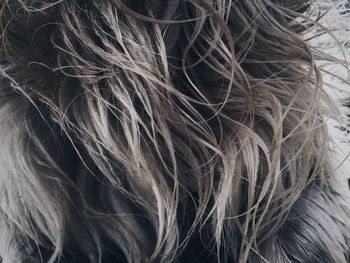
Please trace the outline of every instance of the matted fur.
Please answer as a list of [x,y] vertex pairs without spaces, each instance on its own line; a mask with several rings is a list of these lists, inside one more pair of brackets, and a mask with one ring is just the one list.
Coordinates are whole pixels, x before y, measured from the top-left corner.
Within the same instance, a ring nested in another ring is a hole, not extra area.
[[276,1],[268,0],[129,0],[0,0],[2,78],[0,101],[0,251],[3,263],[24,262],[297,262],[322,262],[347,263],[349,258],[350,220],[337,189],[333,189],[330,182],[333,175],[326,122],[329,113],[336,111],[324,93],[320,71],[315,62],[315,53],[302,38],[313,24],[307,11],[311,1],[301,0]]

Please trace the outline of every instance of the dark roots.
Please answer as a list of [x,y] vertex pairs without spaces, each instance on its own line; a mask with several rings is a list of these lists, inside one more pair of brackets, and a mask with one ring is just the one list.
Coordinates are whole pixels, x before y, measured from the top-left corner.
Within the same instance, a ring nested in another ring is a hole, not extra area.
[[349,251],[349,216],[343,208],[338,194],[330,185],[329,144],[325,116],[330,109],[323,90],[320,72],[315,63],[313,51],[303,39],[303,34],[314,23],[306,17],[310,1],[300,0],[279,1],[275,0],[129,0],[0,0],[1,65],[0,114],[0,252],[4,263],[23,262],[207,262],[323,262],[346,263]]

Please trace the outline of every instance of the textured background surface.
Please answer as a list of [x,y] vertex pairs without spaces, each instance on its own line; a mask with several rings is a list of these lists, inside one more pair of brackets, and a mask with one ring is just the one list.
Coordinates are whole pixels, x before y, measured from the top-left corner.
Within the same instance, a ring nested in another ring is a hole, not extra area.
[[[350,193],[349,189],[350,185],[350,132],[350,41],[350,0],[320,0],[319,6],[315,5],[313,11],[316,15],[320,9],[322,13],[328,10],[324,17],[320,20],[320,24],[326,28],[322,29],[317,27],[316,32],[322,35],[311,41],[313,46],[320,48],[325,52],[339,59],[342,63],[341,64],[322,60],[319,61],[319,65],[321,65],[323,70],[323,78],[326,88],[327,94],[335,100],[341,110],[341,120],[337,121],[329,118],[329,129],[335,141],[333,148],[338,153],[334,159],[334,166],[337,171],[336,175],[340,180],[340,187],[344,187],[346,193]],[[327,28],[331,33],[326,34],[322,34]]]

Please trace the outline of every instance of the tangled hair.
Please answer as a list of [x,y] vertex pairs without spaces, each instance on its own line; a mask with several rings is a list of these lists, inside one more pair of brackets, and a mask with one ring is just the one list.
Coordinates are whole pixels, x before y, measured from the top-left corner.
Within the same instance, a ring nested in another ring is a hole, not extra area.
[[330,140],[326,125],[329,112],[335,112],[323,89],[321,74],[315,62],[315,52],[303,37],[314,23],[308,16],[310,0],[57,0],[0,0],[1,65],[0,114],[0,252],[3,263],[24,262],[263,262],[311,262],[346,263],[349,259],[350,233],[350,216],[337,189],[330,184],[335,172],[331,166]]

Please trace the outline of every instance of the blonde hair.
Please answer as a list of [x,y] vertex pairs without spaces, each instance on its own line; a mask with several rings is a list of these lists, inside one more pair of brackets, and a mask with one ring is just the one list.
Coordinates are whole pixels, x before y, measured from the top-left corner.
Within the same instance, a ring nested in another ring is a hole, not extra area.
[[302,36],[312,25],[307,16],[310,1],[233,0],[173,0],[169,1],[81,0],[42,1],[26,0],[0,0],[1,32],[2,81],[0,99],[0,231],[0,253],[4,262],[205,262],[346,262],[349,255],[349,216],[338,201],[339,195],[330,187],[329,137],[325,123],[328,112],[335,111],[324,93],[320,71],[315,62],[314,53]]

